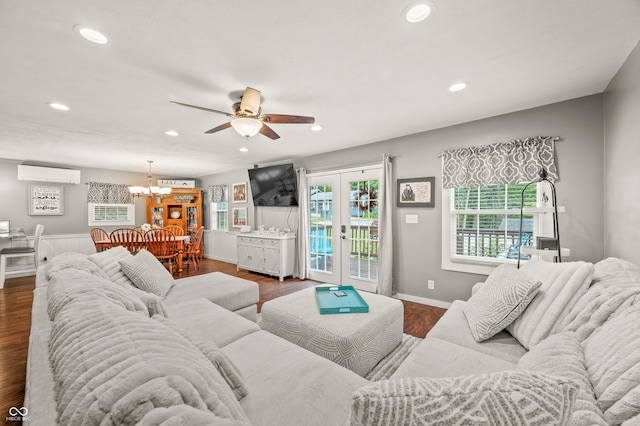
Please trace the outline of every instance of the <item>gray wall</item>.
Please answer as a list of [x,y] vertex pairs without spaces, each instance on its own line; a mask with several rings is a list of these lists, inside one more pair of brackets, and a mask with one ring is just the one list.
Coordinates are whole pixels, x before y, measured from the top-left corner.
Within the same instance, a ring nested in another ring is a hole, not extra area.
[[[446,149],[481,145],[539,135],[561,136],[556,148],[560,179],[557,184],[558,202],[567,208],[559,219],[563,245],[572,249],[570,260],[598,261],[604,257],[604,164],[607,163],[607,204],[617,206],[607,210],[607,253],[638,261],[637,238],[629,238],[630,233],[637,237],[638,227],[634,220],[638,209],[638,200],[623,197],[618,187],[631,194],[637,194],[638,182],[637,139],[639,103],[638,88],[639,54],[637,48],[628,62],[613,82],[607,94],[607,159],[603,163],[604,143],[604,95],[595,95],[354,148],[314,156],[294,161],[296,167],[303,166],[311,170],[352,165],[379,159],[386,152],[398,155],[394,161],[395,178],[436,176],[436,208],[396,209],[393,220],[395,251],[394,259],[395,279],[398,292],[414,296],[446,301],[469,298],[471,285],[485,278],[478,275],[445,271],[441,267],[441,163],[438,155]],[[87,220],[86,185],[65,185],[65,216],[27,216],[27,183],[17,180],[17,161],[0,159],[0,217],[9,219],[32,235],[37,222],[45,225],[45,234],[72,234],[88,232]],[[248,207],[250,225],[254,227],[261,225],[297,229],[297,208],[254,208],[250,201],[230,207]],[[146,174],[82,168],[82,183],[92,181],[146,185]],[[248,181],[247,169],[202,177],[197,184],[201,189],[211,184],[228,184]],[[145,222],[145,202],[141,199],[136,202],[136,224]],[[419,224],[405,224],[405,214],[418,214]],[[427,279],[436,280],[435,290],[427,290]],[[205,203],[205,225],[209,227],[208,203]]]
[[605,166],[604,241],[604,251],[606,256],[615,256],[640,264],[640,227],[637,222],[640,214],[640,43],[632,52],[623,66],[611,82],[604,95],[605,115],[605,149],[604,162]]
[[[132,173],[110,170],[72,167],[81,171],[81,184],[66,184],[52,183],[52,185],[64,185],[64,216],[28,216],[28,186],[35,182],[20,181],[17,177],[17,165],[24,162],[14,160],[0,159],[0,219],[10,219],[12,227],[22,227],[28,235],[32,235],[35,231],[36,224],[40,223],[45,226],[44,234],[80,234],[89,232],[88,219],[87,198],[88,186],[84,184],[92,181],[118,184],[141,185],[146,186],[147,180],[145,173]],[[146,201],[142,198],[136,200],[136,224],[141,224],[145,222],[146,212]],[[62,164],[58,167],[67,167]],[[112,229],[108,227],[108,231]]]
[[[395,178],[407,178],[429,176],[436,176],[436,208],[397,208],[393,219],[395,252],[394,259],[395,280],[398,292],[414,296],[445,301],[468,298],[473,284],[484,279],[484,276],[441,270],[441,162],[437,155],[447,149],[481,145],[521,138],[542,135],[558,136],[563,139],[556,144],[556,149],[560,179],[557,184],[558,204],[566,207],[566,212],[560,216],[560,228],[563,245],[572,249],[570,260],[598,261],[603,257],[603,180],[603,95],[595,95],[546,106],[363,146],[309,157],[295,162],[295,166],[303,166],[312,171],[329,167],[347,166],[381,159],[383,153],[387,152],[399,156],[394,160]],[[272,209],[259,207],[255,218],[249,201],[250,224],[255,227],[261,224],[283,228],[291,209]],[[202,177],[203,185],[248,181],[246,169],[234,172]],[[404,223],[405,214],[418,214],[418,225]],[[427,279],[436,281],[435,290],[427,290]]]

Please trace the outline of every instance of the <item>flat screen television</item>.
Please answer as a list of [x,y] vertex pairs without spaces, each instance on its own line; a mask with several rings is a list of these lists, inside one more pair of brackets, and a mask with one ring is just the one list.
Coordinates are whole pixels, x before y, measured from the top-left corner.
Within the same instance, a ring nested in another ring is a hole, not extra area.
[[248,171],[254,205],[257,206],[274,206],[279,207],[298,206],[296,173],[292,163],[279,165],[249,169]]

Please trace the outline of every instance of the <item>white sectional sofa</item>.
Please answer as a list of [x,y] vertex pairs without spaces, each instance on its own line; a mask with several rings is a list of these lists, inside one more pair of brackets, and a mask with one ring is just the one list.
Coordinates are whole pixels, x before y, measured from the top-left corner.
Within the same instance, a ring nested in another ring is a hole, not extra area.
[[25,402],[32,424],[95,424],[102,423],[181,424],[325,425],[362,424],[637,424],[640,416],[640,269],[620,259],[607,259],[595,265],[579,262],[525,266],[522,271],[541,283],[533,299],[509,328],[482,342],[475,341],[466,310],[472,302],[457,301],[388,381],[369,382],[353,372],[263,330],[256,324],[204,298],[151,300],[137,292],[121,291],[92,267],[91,259],[67,265],[56,258],[38,272],[33,308]]

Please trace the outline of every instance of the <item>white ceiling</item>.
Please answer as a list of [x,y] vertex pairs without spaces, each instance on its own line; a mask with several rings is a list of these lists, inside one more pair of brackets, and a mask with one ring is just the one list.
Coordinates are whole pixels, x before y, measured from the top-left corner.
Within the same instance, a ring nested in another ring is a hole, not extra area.
[[[602,92],[640,39],[640,2],[636,0],[547,0],[527,1],[501,0],[436,0],[436,14],[420,24],[408,24],[400,13],[411,0],[237,1],[207,0],[2,0],[0,8],[0,157],[33,163],[147,172],[147,160],[155,160],[152,172],[177,177],[194,177],[345,148]],[[224,116],[169,104],[173,100],[231,112],[232,92],[242,91],[247,85],[263,91],[263,112],[314,116],[324,129],[317,134],[304,124],[272,124],[281,139],[273,141],[259,134],[248,141],[250,153],[237,151],[246,141],[232,129],[205,135],[205,131],[229,120]],[[97,45],[84,40],[72,28],[78,24],[95,28],[110,37],[108,45]],[[449,93],[447,87],[458,80],[471,83],[464,92]],[[48,102],[63,102],[71,108],[67,113],[50,109]],[[165,136],[167,129],[179,131],[180,137]]]

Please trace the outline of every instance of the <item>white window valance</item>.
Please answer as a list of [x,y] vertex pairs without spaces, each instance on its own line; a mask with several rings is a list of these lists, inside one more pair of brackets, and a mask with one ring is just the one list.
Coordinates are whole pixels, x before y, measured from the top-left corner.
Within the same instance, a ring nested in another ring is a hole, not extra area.
[[87,203],[100,204],[134,204],[133,198],[128,188],[128,185],[107,183],[89,182],[88,184],[89,188],[87,198]]
[[463,187],[477,187],[495,184],[512,184],[533,181],[537,180],[542,169],[547,171],[547,178],[552,182],[558,179],[558,173],[555,161],[554,148],[556,137],[537,136],[532,138],[518,139],[507,142],[475,147],[448,150],[442,153],[443,163],[443,188],[447,189]]

